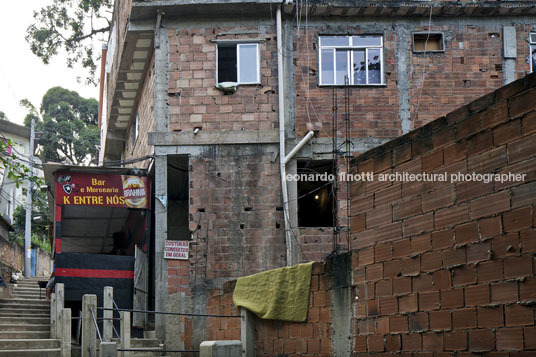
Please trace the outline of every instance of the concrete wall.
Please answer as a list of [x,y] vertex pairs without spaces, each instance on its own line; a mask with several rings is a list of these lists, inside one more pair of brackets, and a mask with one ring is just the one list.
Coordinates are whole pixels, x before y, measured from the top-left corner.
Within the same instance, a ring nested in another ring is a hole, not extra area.
[[[15,243],[9,243],[3,240],[0,240],[0,266],[2,275],[9,281],[10,274],[11,272],[20,270],[24,272],[24,248]],[[51,265],[52,257],[47,253],[38,248],[36,260],[37,264],[36,269],[36,276],[50,276],[51,272]]]

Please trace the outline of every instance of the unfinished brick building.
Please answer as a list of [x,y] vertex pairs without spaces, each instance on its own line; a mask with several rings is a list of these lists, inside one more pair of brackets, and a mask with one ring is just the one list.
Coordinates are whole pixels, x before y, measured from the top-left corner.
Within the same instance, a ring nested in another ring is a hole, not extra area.
[[[284,181],[285,173],[346,173],[350,158],[416,128],[532,71],[532,47],[536,37],[536,7],[532,1],[502,1],[467,3],[455,1],[304,1],[139,1],[117,0],[114,9],[114,24],[106,56],[103,103],[101,163],[148,167],[154,177],[154,237],[152,250],[152,307],[160,311],[171,308],[204,313],[210,292],[232,278],[306,260],[319,260],[333,253],[359,247],[366,238],[353,241],[348,233],[363,225],[381,225],[381,213],[365,222],[354,211],[359,204],[350,205],[350,189],[346,183]],[[189,240],[189,260],[167,260],[163,257],[165,240]],[[206,319],[185,321],[190,345],[196,345],[205,338]],[[170,336],[163,316],[156,315],[156,335],[163,339]],[[305,137],[304,145],[296,152],[291,150]]]

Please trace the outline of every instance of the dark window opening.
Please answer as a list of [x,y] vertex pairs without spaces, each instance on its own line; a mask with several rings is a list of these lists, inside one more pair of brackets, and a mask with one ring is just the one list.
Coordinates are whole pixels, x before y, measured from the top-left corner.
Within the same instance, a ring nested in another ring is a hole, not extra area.
[[218,46],[218,82],[237,82],[237,55],[236,46]]
[[413,52],[444,52],[444,48],[443,33],[413,33]]
[[328,176],[333,174],[333,165],[332,161],[327,161],[320,160],[316,161],[304,161],[298,162],[297,171],[299,175],[313,175],[318,179],[314,180],[300,180],[297,182],[298,194],[298,223],[300,227],[333,227],[334,223],[334,197],[335,195],[333,182],[330,182]]

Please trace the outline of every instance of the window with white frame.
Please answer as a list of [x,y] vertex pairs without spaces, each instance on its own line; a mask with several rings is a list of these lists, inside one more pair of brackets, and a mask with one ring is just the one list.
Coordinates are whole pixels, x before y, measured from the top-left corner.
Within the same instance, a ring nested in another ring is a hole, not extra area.
[[530,71],[531,73],[535,71],[536,69],[536,33],[530,33],[529,38],[530,43],[529,47],[530,51]]
[[383,85],[383,37],[380,35],[368,35],[364,36],[320,36],[320,54],[319,58],[320,78],[320,85],[345,85],[347,80],[349,85]]
[[239,84],[256,84],[260,83],[260,66],[259,43],[218,43],[218,60],[217,83],[228,82],[236,82]]

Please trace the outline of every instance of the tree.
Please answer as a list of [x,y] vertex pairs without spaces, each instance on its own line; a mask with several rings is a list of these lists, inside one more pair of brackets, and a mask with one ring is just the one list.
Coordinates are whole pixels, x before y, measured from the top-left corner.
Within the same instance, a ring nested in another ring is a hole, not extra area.
[[10,140],[5,138],[0,138],[0,168],[2,175],[13,181],[18,188],[25,180],[29,179],[37,185],[41,185],[42,180],[36,176],[32,175],[26,164],[20,161],[17,154],[11,149],[14,147],[14,143]]
[[[49,233],[49,227],[51,223],[50,215],[46,193],[39,190],[32,190],[32,213],[31,215],[34,219],[31,230],[32,242],[38,244],[43,247],[49,245],[48,239]],[[14,237],[22,241],[24,238],[25,225],[26,215],[26,210],[24,205],[20,205],[15,208],[13,216]],[[39,222],[35,222],[35,217],[40,217]]]
[[0,120],[2,120],[9,121],[8,117],[6,115],[3,111],[0,111]]
[[113,4],[112,0],[52,0],[52,4],[35,11],[33,15],[36,22],[31,24],[27,29],[26,40],[30,45],[30,50],[46,64],[56,55],[65,53],[68,67],[72,68],[74,63],[79,63],[85,68],[89,70],[89,74],[85,81],[89,83],[95,83],[95,76],[99,54],[94,51],[92,41],[97,35],[107,33],[110,29],[110,10]]
[[87,99],[82,97],[76,92],[60,87],[53,87],[48,90],[43,97],[39,113],[29,101],[24,100],[20,103],[29,110],[25,120],[25,125],[29,125],[32,119],[36,119],[36,130],[39,134],[40,157],[44,161],[56,161],[74,165],[87,164],[95,164],[98,156],[99,130],[97,125],[98,109],[98,102],[94,99]]

